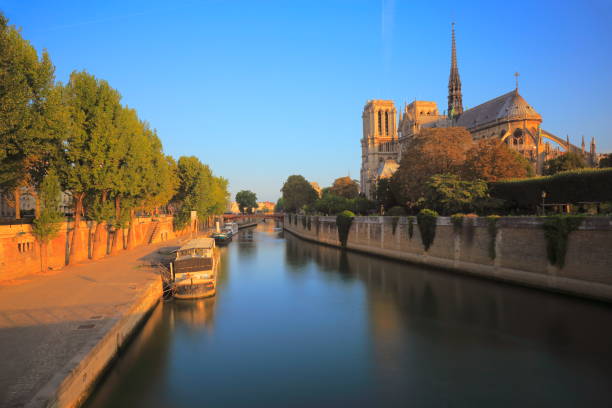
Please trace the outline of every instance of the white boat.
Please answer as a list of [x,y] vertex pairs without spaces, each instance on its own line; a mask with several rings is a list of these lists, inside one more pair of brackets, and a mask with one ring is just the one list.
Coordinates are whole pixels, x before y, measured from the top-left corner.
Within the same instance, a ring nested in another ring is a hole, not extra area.
[[238,224],[234,222],[226,222],[223,228],[223,232],[227,233],[230,237],[237,234],[239,230]]
[[198,238],[189,241],[176,251],[176,258],[171,264],[171,282],[173,297],[180,299],[191,299],[214,296],[216,292],[217,273],[220,257],[213,238]]

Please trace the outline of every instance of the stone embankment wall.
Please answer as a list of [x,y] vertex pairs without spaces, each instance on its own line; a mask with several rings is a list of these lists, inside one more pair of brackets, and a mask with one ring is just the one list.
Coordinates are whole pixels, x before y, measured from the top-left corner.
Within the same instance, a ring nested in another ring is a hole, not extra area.
[[[435,239],[428,251],[424,250],[418,226],[415,219],[410,229],[408,217],[375,217],[354,217],[346,247],[350,249],[444,269],[560,292],[604,300],[612,302],[612,222],[610,218],[586,218],[578,230],[570,232],[564,267],[560,268],[549,264],[547,254],[547,244],[541,219],[525,217],[500,218],[496,223],[496,227],[492,230],[485,218],[464,219],[460,227],[454,226],[449,217],[437,217]],[[340,246],[335,217],[286,216],[284,220],[284,229],[303,238],[334,246]]]
[[117,245],[113,248],[111,238],[112,234],[105,225],[101,225],[96,236],[96,224],[82,221],[77,231],[79,235],[77,247],[69,251],[74,226],[74,222],[67,222],[63,224],[58,235],[42,248],[32,234],[31,224],[15,225],[0,225],[0,281],[14,279],[32,273],[41,272],[41,263],[51,269],[58,269],[66,265],[69,255],[72,262],[79,262],[89,259],[98,259],[113,253],[138,246],[172,239],[189,232],[191,227],[181,231],[174,231],[172,223],[173,218],[169,216],[153,218],[136,218],[130,243],[128,244],[128,229],[119,231]]

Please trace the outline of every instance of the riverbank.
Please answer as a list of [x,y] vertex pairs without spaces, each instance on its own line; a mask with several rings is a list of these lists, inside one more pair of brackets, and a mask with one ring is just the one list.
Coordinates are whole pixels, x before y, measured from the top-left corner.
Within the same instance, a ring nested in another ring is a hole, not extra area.
[[159,300],[161,293],[161,280],[152,264],[161,259],[160,249],[179,245],[180,239],[165,242],[141,247],[93,262],[67,267],[58,273],[32,275],[30,280],[20,285],[0,287],[0,359],[3,363],[0,375],[0,406],[44,407],[49,406],[76,406],[85,399],[96,380],[129,339],[131,335]]
[[[541,219],[525,217],[499,219],[492,229],[486,219],[469,220],[458,227],[447,217],[438,217],[436,221],[435,238],[429,250],[424,249],[418,225],[409,223],[408,217],[355,217],[348,235],[347,249],[477,276],[556,292],[612,302],[612,223],[609,218],[587,218],[577,230],[571,233],[568,239],[564,267],[551,266],[547,258],[546,241]],[[284,229],[304,239],[337,247],[341,247],[335,217],[287,216],[284,221]]]

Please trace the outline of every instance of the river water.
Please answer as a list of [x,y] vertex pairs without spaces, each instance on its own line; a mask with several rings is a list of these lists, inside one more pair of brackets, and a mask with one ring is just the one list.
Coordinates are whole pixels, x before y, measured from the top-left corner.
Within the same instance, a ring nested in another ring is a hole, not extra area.
[[280,231],[270,221],[253,229],[242,231],[222,252],[217,297],[208,300],[167,302],[160,305],[86,404],[90,407],[371,407],[545,407],[612,406],[612,306],[420,267],[314,244]]

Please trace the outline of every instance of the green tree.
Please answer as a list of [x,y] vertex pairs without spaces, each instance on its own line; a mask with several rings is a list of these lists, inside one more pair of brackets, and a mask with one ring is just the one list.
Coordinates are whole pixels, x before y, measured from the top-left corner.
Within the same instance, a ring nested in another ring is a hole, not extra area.
[[336,179],[333,184],[329,189],[329,193],[342,197],[349,199],[355,199],[359,194],[359,185],[356,180],[353,180],[348,177],[342,177]]
[[346,210],[354,210],[354,201],[341,196],[330,193],[327,193],[321,198],[316,201],[313,205],[316,211],[328,215],[335,215],[342,212]]
[[584,159],[581,154],[574,152],[567,152],[553,159],[547,160],[544,165],[544,175],[553,175],[563,171],[585,168],[586,164]]
[[304,208],[304,206],[314,203],[318,199],[318,194],[307,180],[302,175],[290,175],[281,189],[285,210],[289,212],[295,212]]
[[444,215],[449,215],[460,212],[472,212],[481,207],[488,197],[488,190],[487,183],[481,180],[471,181],[467,181],[461,180],[458,176],[450,174],[441,174],[433,176],[426,184],[425,199],[424,205],[427,208],[433,209]]
[[275,213],[279,213],[284,212],[284,201],[282,197],[278,199],[274,209]]
[[391,182],[393,193],[400,205],[410,207],[418,205],[419,200],[423,198],[427,183],[431,177],[437,174],[459,174],[466,157],[466,153],[472,146],[472,138],[467,129],[459,127],[449,128],[425,128],[416,136],[411,139],[403,153],[399,168],[394,175]]
[[391,179],[389,178],[378,179],[375,192],[375,198],[378,209],[382,205],[385,210],[387,210],[398,205],[397,200],[396,200],[391,187]]
[[235,199],[239,207],[241,213],[245,213],[245,208],[248,213],[252,213],[254,208],[257,208],[257,198],[256,194],[248,190],[242,190],[236,194]]
[[40,249],[41,272],[47,270],[47,245],[58,233],[61,227],[62,215],[59,210],[61,190],[57,175],[51,171],[43,179],[39,188],[39,192],[40,210],[38,216],[34,219],[32,227],[32,232],[39,243]]
[[106,81],[100,80],[85,72],[73,72],[64,89],[63,95],[69,117],[68,131],[61,150],[62,155],[57,162],[60,177],[64,190],[70,191],[74,198],[74,209],[75,221],[72,236],[70,259],[72,263],[74,250],[79,247],[80,236],[79,231],[81,218],[85,211],[83,203],[88,192],[108,189],[119,174],[117,167],[120,157],[115,155],[115,146],[120,142],[115,129],[117,116],[121,113],[120,94],[110,87]]
[[[41,181],[48,168],[54,153],[64,130],[63,114],[59,91],[54,85],[54,68],[47,52],[43,51],[40,58],[33,46],[22,37],[18,29],[9,25],[5,16],[0,12],[0,171],[0,189],[7,191],[14,190],[16,203],[19,199],[18,187],[31,187],[31,193],[35,195],[35,188]],[[16,216],[20,210],[16,205]]]

